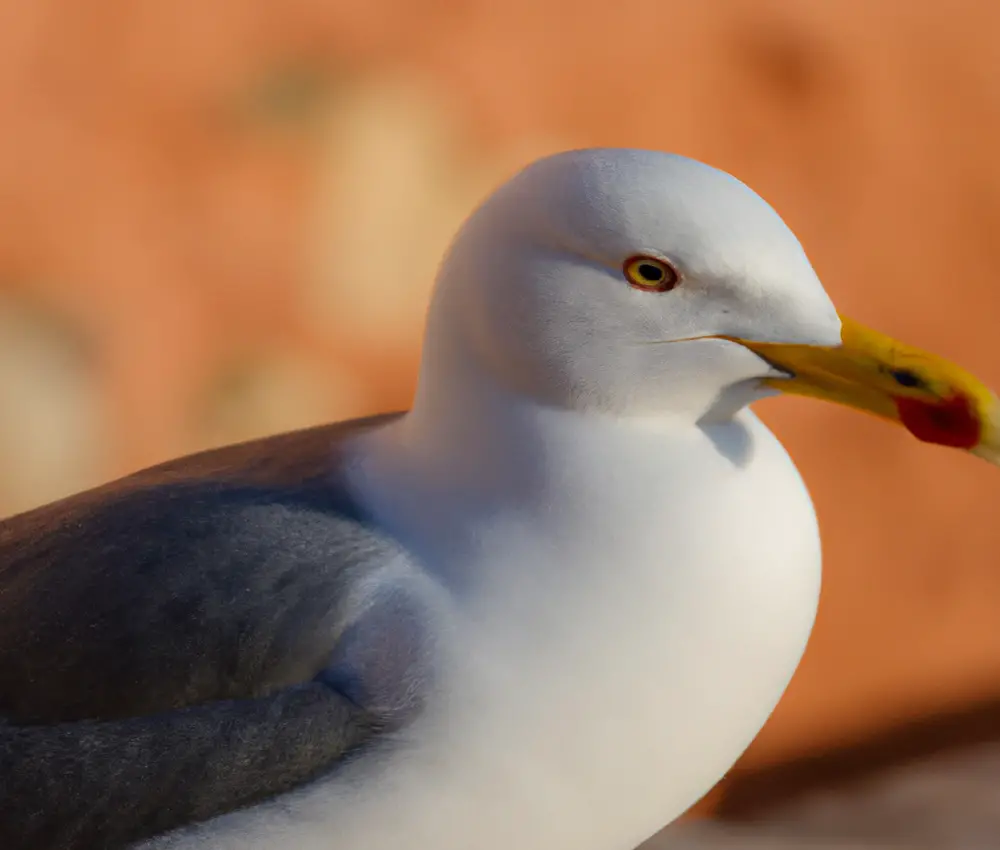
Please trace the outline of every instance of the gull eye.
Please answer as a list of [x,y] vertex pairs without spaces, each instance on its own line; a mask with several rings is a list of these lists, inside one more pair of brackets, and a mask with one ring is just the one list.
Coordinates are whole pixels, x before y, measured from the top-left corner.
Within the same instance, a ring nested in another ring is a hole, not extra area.
[[629,284],[635,288],[648,291],[663,292],[673,289],[680,281],[680,276],[674,267],[664,261],[654,257],[640,255],[631,257],[623,263],[623,272]]

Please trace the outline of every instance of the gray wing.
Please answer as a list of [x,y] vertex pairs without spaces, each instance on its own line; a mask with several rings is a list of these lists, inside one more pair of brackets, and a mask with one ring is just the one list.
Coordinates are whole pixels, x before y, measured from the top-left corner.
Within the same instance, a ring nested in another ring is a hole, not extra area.
[[[113,848],[273,796],[321,775],[404,717],[392,709],[392,676],[405,677],[406,671],[382,671],[377,706],[366,698],[373,688],[356,662],[365,654],[344,646],[359,628],[345,604],[346,591],[369,571],[406,553],[370,524],[346,488],[334,479],[336,443],[345,435],[383,420],[371,420],[288,435],[183,459],[0,523],[0,845],[7,850]],[[403,658],[412,637],[404,626],[398,637]],[[399,691],[413,692],[412,682],[398,682]]]

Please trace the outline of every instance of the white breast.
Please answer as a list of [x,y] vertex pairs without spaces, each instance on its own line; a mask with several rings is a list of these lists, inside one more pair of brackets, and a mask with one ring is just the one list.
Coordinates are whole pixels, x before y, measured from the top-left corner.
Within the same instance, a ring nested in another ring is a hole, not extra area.
[[[549,467],[531,478],[545,484],[475,497],[451,479],[407,501],[397,497],[414,482],[414,468],[368,468],[371,498],[438,572],[450,600],[441,620],[441,698],[398,746],[274,807],[226,819],[235,831],[212,847],[393,850],[553,850],[630,850],[682,813],[711,787],[746,748],[775,705],[801,657],[814,618],[819,589],[820,555],[813,509],[797,472],[774,437],[748,412],[732,432],[718,432],[729,458],[698,428],[667,441],[652,427],[616,434],[564,435],[543,453]],[[590,457],[590,464],[570,463],[568,453]]]

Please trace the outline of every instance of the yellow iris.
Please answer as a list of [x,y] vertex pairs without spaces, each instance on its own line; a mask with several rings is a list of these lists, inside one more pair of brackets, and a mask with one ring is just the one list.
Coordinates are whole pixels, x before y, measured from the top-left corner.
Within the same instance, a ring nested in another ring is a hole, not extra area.
[[679,276],[675,269],[667,263],[654,257],[644,256],[637,256],[627,259],[623,266],[624,275],[630,284],[638,288],[656,291],[665,291],[673,288],[679,282]]

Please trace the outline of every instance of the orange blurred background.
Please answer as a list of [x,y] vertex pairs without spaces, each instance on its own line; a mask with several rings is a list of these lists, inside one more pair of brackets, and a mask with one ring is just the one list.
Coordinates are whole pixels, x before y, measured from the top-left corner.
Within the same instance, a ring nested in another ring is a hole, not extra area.
[[[492,187],[529,159],[561,148],[606,145],[660,148],[694,156],[736,174],[771,202],[800,237],[838,307],[866,323],[947,356],[1000,386],[996,341],[1000,315],[1000,67],[994,57],[1000,5],[960,0],[731,0],[709,4],[670,0],[218,0],[212,4],[185,0],[0,0],[0,515],[16,512],[178,454],[275,431],[406,406],[413,388],[424,310],[439,255],[464,214]],[[788,695],[741,766],[750,771],[841,747],[920,718],[1000,698],[1000,524],[994,522],[1000,477],[983,463],[947,450],[926,447],[880,422],[807,400],[781,399],[761,406],[810,484],[824,530],[826,583],[814,638]]]

